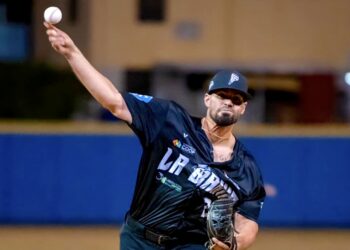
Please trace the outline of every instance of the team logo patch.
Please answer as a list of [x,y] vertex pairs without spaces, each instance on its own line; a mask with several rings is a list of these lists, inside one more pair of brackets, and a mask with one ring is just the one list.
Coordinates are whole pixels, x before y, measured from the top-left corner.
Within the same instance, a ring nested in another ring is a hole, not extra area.
[[179,140],[178,139],[174,139],[173,141],[173,145],[176,146],[176,147],[181,149],[181,150],[191,154],[195,154],[196,150],[191,146],[185,143],[183,143]]
[[173,189],[178,192],[181,192],[182,191],[182,187],[178,184],[164,176],[161,172],[158,172],[158,174],[156,178],[158,180],[163,184]]
[[129,93],[131,94],[137,99],[143,102],[148,103],[154,98],[151,96],[138,94],[136,93]]

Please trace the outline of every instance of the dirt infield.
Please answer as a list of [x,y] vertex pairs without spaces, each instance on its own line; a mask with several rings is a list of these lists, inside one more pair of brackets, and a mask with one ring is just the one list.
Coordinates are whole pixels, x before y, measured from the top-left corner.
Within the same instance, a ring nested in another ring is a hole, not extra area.
[[[0,250],[98,250],[118,250],[119,240],[119,229],[115,227],[0,227]],[[262,229],[255,244],[251,249],[256,250],[327,250],[331,249],[342,250],[346,250],[350,249],[350,230],[296,230],[274,229]]]

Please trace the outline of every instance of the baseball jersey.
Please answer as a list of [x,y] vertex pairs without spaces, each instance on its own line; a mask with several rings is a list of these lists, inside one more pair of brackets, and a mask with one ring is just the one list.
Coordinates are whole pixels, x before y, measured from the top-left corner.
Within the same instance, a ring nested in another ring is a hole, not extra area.
[[205,241],[208,239],[206,232],[206,214],[211,203],[216,198],[209,192],[220,185],[234,202],[238,212],[249,219],[256,221],[258,219],[265,195],[261,173],[253,157],[238,139],[235,144],[232,159],[225,162],[213,162],[213,147],[201,126],[201,120],[191,116],[177,103],[148,96],[131,93],[125,93],[123,97],[132,116],[132,124],[128,124],[139,139],[143,149],[139,166],[135,190],[129,214],[145,226],[166,234],[172,236],[180,237],[184,235]]

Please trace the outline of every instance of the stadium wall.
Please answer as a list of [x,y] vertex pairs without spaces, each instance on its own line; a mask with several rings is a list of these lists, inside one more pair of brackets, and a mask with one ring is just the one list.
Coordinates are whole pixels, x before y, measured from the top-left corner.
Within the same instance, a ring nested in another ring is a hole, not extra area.
[[[130,204],[137,173],[137,167],[141,152],[141,148],[136,137],[127,133],[122,134],[104,133],[42,132],[23,133],[22,132],[0,132],[0,224],[120,224]],[[261,224],[267,226],[290,227],[350,227],[350,199],[348,195],[350,170],[348,161],[350,153],[350,135],[340,136],[335,135],[325,136],[289,136],[285,135],[273,136],[242,135],[241,139],[254,154],[262,170],[268,194],[261,217]]]

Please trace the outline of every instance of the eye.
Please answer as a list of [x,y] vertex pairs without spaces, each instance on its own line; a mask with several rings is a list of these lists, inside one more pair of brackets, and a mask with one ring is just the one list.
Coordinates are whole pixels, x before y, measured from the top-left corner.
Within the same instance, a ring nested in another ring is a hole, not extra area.
[[220,92],[219,92],[215,94],[218,98],[223,99],[230,99],[230,98],[227,94]]
[[244,101],[243,97],[239,96],[240,95],[236,95],[232,97],[231,100],[233,104],[237,105],[241,105]]
[[218,92],[213,94],[215,96],[220,100],[231,100],[231,101],[233,104],[238,106],[244,103],[245,101],[243,97],[241,95],[237,94],[230,95],[230,94],[223,92]]

